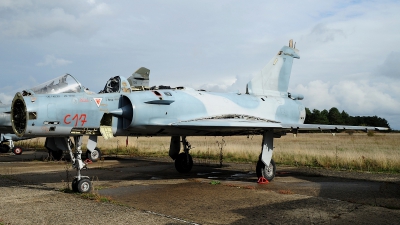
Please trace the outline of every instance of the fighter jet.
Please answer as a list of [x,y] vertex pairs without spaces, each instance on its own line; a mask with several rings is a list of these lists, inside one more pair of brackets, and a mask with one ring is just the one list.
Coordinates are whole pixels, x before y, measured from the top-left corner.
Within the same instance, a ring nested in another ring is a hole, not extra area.
[[[275,176],[276,166],[272,158],[274,138],[278,138],[289,132],[296,133],[300,130],[340,130],[344,129],[361,130],[384,130],[388,128],[378,127],[335,125],[304,124],[306,114],[305,108],[301,103],[303,96],[299,94],[287,93],[293,60],[301,58],[291,39],[288,46],[283,46],[265,67],[246,85],[246,93],[219,93],[197,90],[187,87],[176,87],[172,88],[168,86],[148,87],[149,70],[143,67],[139,69],[130,77],[116,76],[109,79],[103,89],[98,94],[86,90],[76,78],[68,74],[64,75],[37,87],[17,93],[13,99],[11,111],[11,122],[14,133],[20,137],[33,137],[40,136],[53,137],[54,144],[69,151],[73,166],[78,172],[72,183],[74,191],[89,192],[92,185],[89,178],[81,175],[81,171],[87,164],[82,160],[81,139],[83,135],[89,135],[88,150],[96,153],[97,136],[102,136],[106,139],[116,136],[171,136],[169,155],[175,162],[175,169],[183,174],[192,170],[193,162],[190,152],[191,146],[187,139],[188,136],[220,136],[243,135],[263,135],[261,152],[256,168],[257,176],[262,180],[272,181]],[[72,151],[67,136],[73,136],[75,141],[75,155]]]

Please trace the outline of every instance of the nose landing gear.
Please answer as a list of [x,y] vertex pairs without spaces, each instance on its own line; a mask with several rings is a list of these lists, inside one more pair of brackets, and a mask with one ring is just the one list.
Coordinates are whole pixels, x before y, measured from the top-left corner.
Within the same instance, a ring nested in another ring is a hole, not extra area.
[[77,171],[77,176],[75,176],[73,181],[72,182],[72,190],[76,192],[85,193],[89,193],[92,189],[92,182],[91,182],[89,177],[87,176],[82,176],[81,174],[81,170],[83,169],[87,169],[87,164],[83,161],[81,156],[82,154],[81,145],[82,147],[82,136],[75,136],[74,139],[76,151],[77,152],[73,153],[71,147],[70,149],[70,145],[68,145],[68,149],[70,154],[72,165],[72,167],[76,169]]

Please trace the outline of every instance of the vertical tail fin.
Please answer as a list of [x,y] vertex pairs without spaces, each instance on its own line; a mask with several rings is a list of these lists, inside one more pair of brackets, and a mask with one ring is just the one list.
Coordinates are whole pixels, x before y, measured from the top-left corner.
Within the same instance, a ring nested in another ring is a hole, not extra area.
[[276,95],[282,93],[287,93],[290,77],[293,62],[293,58],[300,59],[299,52],[293,45],[293,40],[289,40],[289,46],[283,46],[276,56],[262,69],[261,74],[256,75],[247,85],[246,90],[247,94],[258,95]]

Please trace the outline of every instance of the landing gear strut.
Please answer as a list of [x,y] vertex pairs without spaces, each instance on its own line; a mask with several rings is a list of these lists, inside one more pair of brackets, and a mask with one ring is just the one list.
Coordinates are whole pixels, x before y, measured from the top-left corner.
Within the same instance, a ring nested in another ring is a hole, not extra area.
[[256,167],[256,171],[259,183],[268,183],[268,182],[273,180],[275,176],[276,170],[276,166],[274,160],[272,159],[273,147],[273,141],[274,135],[273,130],[268,130],[263,132],[263,140],[261,153],[258,161]]
[[186,140],[186,136],[182,136],[182,144],[184,148],[184,152],[179,154],[176,158],[175,161],[175,167],[178,172],[182,173],[186,173],[190,172],[193,166],[193,160],[190,154],[189,153],[189,149],[190,151],[191,147],[190,143]]
[[75,176],[73,181],[72,182],[72,187],[73,191],[76,191],[82,193],[86,193],[91,191],[92,187],[92,182],[91,182],[89,177],[87,176],[82,176],[81,174],[81,170],[83,169],[87,169],[87,164],[83,161],[81,156],[82,154],[81,145],[82,147],[82,136],[76,136],[74,137],[75,147],[75,153],[73,153],[71,148],[68,144],[68,149],[70,154],[72,165],[72,167],[76,169],[77,171],[77,176]]

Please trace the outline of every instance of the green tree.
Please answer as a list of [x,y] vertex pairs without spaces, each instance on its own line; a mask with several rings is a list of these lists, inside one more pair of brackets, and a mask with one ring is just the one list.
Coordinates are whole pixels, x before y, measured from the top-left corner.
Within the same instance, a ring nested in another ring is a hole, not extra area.
[[328,115],[329,123],[330,124],[335,125],[333,124],[338,125],[344,124],[341,113],[339,111],[336,107],[332,107],[329,111]]
[[343,125],[364,126],[387,127],[390,129],[390,125],[386,119],[376,116],[351,116],[343,110],[340,114],[339,109],[332,107],[329,112],[325,109],[321,111],[314,109],[311,112],[309,108],[306,108],[306,115],[305,124],[324,124]]
[[304,123],[307,124],[312,124],[311,120],[313,115],[312,114],[312,113],[309,108],[305,107],[307,108],[305,108],[306,116]]
[[344,124],[351,124],[352,126],[353,122],[352,119],[348,113],[343,110],[341,114],[342,120]]
[[319,110],[315,109],[314,108],[313,113],[314,117],[313,124],[329,124],[329,121],[327,115],[328,117],[328,112],[327,110],[323,110],[321,113]]

